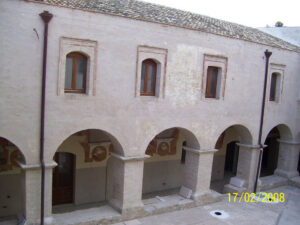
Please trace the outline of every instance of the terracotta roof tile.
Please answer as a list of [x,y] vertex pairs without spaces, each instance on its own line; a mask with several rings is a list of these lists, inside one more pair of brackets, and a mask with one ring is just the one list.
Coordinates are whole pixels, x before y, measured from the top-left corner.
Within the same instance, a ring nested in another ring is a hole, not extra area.
[[[135,0],[44,0],[44,2],[53,5],[63,6],[78,9],[88,10],[101,13],[105,13],[153,22],[155,22],[187,28],[229,37],[250,41],[271,46],[290,50],[300,52],[300,48],[273,36],[272,36],[257,29],[205,16],[185,11],[159,5]],[[37,2],[42,0],[33,0]]]

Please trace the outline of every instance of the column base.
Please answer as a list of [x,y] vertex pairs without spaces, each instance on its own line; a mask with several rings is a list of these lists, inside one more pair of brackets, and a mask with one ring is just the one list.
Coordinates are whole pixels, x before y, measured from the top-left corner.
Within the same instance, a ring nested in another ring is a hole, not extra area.
[[194,193],[192,196],[192,198],[196,203],[197,206],[209,204],[221,201],[223,199],[219,196],[215,196],[210,190],[207,191],[198,193]]
[[138,217],[146,215],[146,211],[144,210],[144,206],[141,201],[141,203],[139,205],[130,207],[123,207],[123,206],[120,202],[115,199],[112,199],[108,201],[110,206],[120,213],[124,217],[127,219],[135,218]]
[[[44,224],[47,225],[51,225],[55,224],[53,223],[54,221],[52,216],[48,217],[45,217],[44,220]],[[25,221],[24,225],[40,225],[40,219],[37,219],[35,222],[31,221]]]
[[[253,192],[254,187],[253,186],[255,185],[249,185],[249,183],[245,180],[241,178],[237,177],[233,177],[230,179],[230,183],[224,186],[224,189],[223,189],[225,193],[231,193],[236,192],[234,193],[239,193],[239,194],[243,192]],[[258,179],[257,190],[258,192],[260,187],[261,183],[260,179]]]
[[224,187],[223,191],[226,193],[236,193],[240,194],[247,191],[248,190],[244,187],[237,187],[231,184],[226,184]]
[[299,175],[298,171],[287,171],[280,169],[276,169],[274,173],[276,175],[287,178],[291,178],[299,176]]

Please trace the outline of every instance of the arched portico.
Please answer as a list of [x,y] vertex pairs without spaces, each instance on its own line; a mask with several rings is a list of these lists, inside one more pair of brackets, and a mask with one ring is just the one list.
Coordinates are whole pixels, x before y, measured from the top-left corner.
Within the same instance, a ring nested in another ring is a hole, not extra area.
[[17,146],[10,141],[5,138],[0,137],[0,219],[8,217],[11,218],[18,218],[22,217],[26,218],[25,191],[25,174],[20,167],[20,164],[25,164],[25,157]]
[[[52,159],[59,165],[53,170],[53,175],[54,181],[51,185],[51,191],[47,194],[46,198],[50,200],[47,207],[52,208],[52,205],[63,204],[70,204],[64,209],[69,210],[75,210],[84,204],[85,207],[105,204],[107,203],[122,213],[130,208],[134,208],[142,205],[141,198],[138,194],[130,201],[125,200],[131,192],[127,190],[132,188],[128,183],[127,175],[131,165],[126,160],[132,160],[120,154],[124,152],[122,146],[114,136],[103,130],[97,129],[86,129],[77,132],[69,136],[61,143]],[[55,206],[52,212],[57,213],[62,212],[61,207],[59,209]],[[45,178],[52,181],[52,173]],[[133,171],[137,177],[138,171]],[[53,195],[51,201],[51,193]],[[131,181],[133,176],[130,176]]]
[[269,129],[269,131],[265,137],[265,147],[263,151],[262,164],[261,162],[260,180],[259,185],[260,189],[264,190],[281,185],[288,184],[288,180],[293,178],[299,176],[298,166],[299,158],[299,152],[300,142],[293,139],[293,136],[291,130],[288,125],[284,124],[280,124]]
[[217,139],[215,143],[215,147],[218,151],[214,154],[213,163],[211,183],[211,189],[215,190],[219,192],[223,193],[224,185],[228,184],[231,178],[237,175],[238,168],[239,154],[239,147],[238,143],[251,144],[252,142],[252,136],[250,132],[246,127],[242,125],[237,124],[229,127],[224,130]]
[[278,129],[280,135],[280,139],[276,139],[279,144],[279,150],[278,155],[277,166],[274,172],[275,175],[278,175],[289,179],[294,177],[299,176],[299,172],[297,170],[299,158],[299,155],[300,141],[293,138],[293,135],[289,126],[285,124],[280,124],[275,127]]
[[209,190],[210,176],[207,176],[207,171],[210,175],[211,167],[211,163],[213,151],[208,150],[204,151],[200,151],[200,145],[196,136],[190,130],[180,127],[173,127],[164,130],[157,134],[150,142],[145,152],[149,157],[144,164],[143,187],[143,192],[144,196],[151,196],[151,193],[156,193],[165,194],[169,191],[179,193],[184,196],[189,198],[198,199],[201,194],[202,193]]

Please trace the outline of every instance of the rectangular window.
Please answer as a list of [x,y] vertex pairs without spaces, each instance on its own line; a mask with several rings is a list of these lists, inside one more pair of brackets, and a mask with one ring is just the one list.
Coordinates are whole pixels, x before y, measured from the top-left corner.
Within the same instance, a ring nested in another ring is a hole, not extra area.
[[272,73],[271,79],[270,94],[269,100],[271,101],[275,101],[276,99],[276,93],[277,79],[278,75],[276,73]]
[[218,77],[219,69],[218,67],[208,66],[207,71],[206,89],[205,97],[208,98],[216,98],[217,85],[218,81]]

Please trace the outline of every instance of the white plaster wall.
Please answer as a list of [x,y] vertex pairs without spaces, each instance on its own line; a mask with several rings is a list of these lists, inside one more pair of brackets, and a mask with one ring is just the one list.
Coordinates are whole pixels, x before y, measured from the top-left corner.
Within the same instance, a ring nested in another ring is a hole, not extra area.
[[[38,163],[39,150],[40,87],[41,81],[43,29],[43,23],[38,14],[47,9],[55,15],[49,25],[48,66],[47,81],[45,147],[45,159],[50,161],[58,147],[68,136],[77,131],[89,128],[103,129],[117,138],[127,156],[144,154],[146,147],[153,137],[165,129],[176,126],[186,128],[195,134],[203,150],[213,148],[218,136],[228,127],[234,124],[241,124],[248,128],[253,136],[253,143],[257,140],[265,64],[264,51],[268,49],[273,52],[270,62],[286,65],[282,98],[279,104],[266,104],[264,136],[279,123],[287,124],[294,134],[299,132],[295,124],[300,65],[298,53],[253,43],[196,31],[113,16],[16,0],[5,0],[0,2],[0,25],[1,29],[0,42],[1,55],[0,62],[0,74],[2,82],[0,84],[0,135],[15,143],[23,152],[27,163]],[[68,94],[57,95],[59,40],[61,36],[94,40],[98,45],[96,96]],[[138,44],[168,49],[165,98],[134,98],[137,49]],[[201,85],[203,70],[203,57],[204,53],[221,55],[228,57],[228,68],[224,100],[201,100]],[[33,30],[37,30],[39,38]]]

